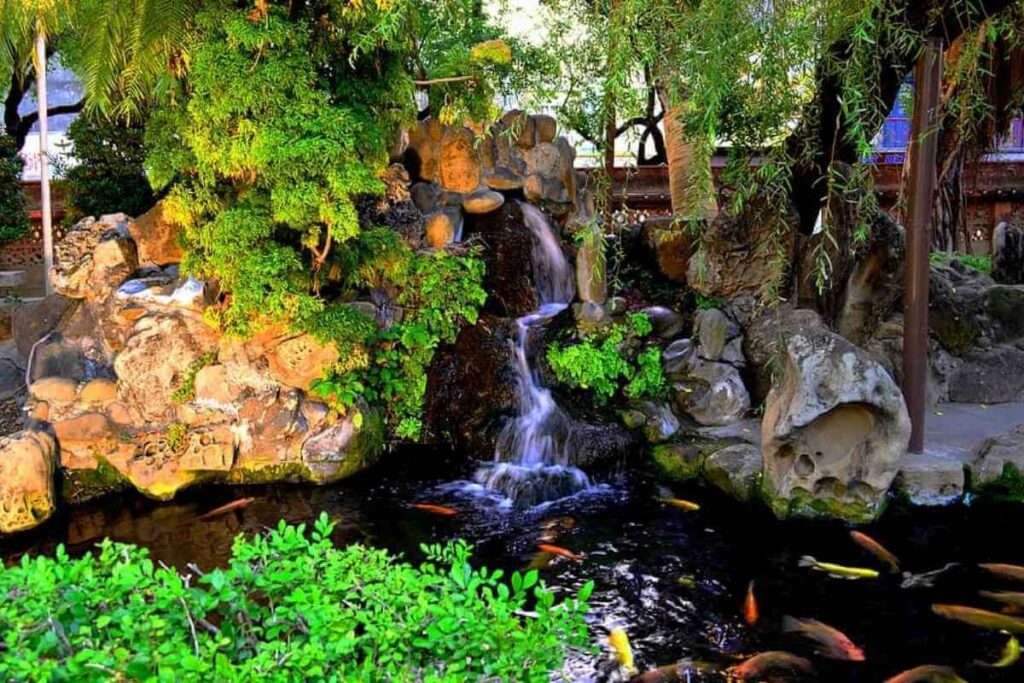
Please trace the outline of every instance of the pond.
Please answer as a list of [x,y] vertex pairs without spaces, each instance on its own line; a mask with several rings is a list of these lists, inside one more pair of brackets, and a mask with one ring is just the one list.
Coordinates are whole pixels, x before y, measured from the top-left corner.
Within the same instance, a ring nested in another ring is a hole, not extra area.
[[[892,507],[880,523],[864,529],[898,556],[907,572],[921,573],[960,563],[937,576],[932,587],[903,587],[903,576],[883,573],[878,580],[841,580],[798,566],[802,555],[851,566],[880,567],[877,561],[851,541],[848,528],[836,523],[779,522],[764,510],[743,506],[708,489],[675,487],[672,494],[699,503],[700,510],[689,512],[661,503],[664,491],[642,475],[613,479],[555,503],[524,509],[508,508],[469,483],[474,466],[448,452],[413,447],[395,452],[387,468],[329,487],[216,488],[192,491],[173,503],[159,504],[130,494],[68,509],[34,534],[6,540],[0,549],[7,562],[24,553],[50,552],[57,543],[65,543],[72,553],[83,553],[104,536],[148,547],[155,558],[183,569],[192,562],[205,570],[228,559],[231,539],[238,533],[255,533],[281,519],[293,522],[311,521],[323,510],[337,521],[336,543],[360,542],[394,551],[415,562],[422,558],[418,544],[462,537],[476,544],[475,563],[520,570],[538,559],[538,543],[547,541],[583,555],[582,563],[555,556],[539,572],[555,588],[576,590],[588,579],[596,582],[590,618],[596,651],[574,653],[562,673],[567,680],[594,681],[617,680],[605,643],[609,628],[622,627],[629,633],[640,670],[692,659],[690,681],[726,681],[719,670],[761,650],[782,649],[811,657],[818,670],[814,681],[882,681],[907,668],[926,663],[953,665],[967,681],[1020,681],[1020,670],[984,668],[977,661],[996,662],[1007,636],[944,620],[930,611],[934,602],[996,607],[978,596],[978,590],[1023,590],[982,573],[977,562],[1024,563],[1024,544],[1019,543],[1024,507],[981,504],[927,510]],[[780,630],[783,615],[817,619],[846,633],[866,654],[865,662],[831,662],[813,654],[811,645]],[[760,608],[760,619],[753,628],[744,621],[743,600],[752,580]],[[249,506],[204,522],[202,513],[241,497],[256,498]],[[416,501],[458,508],[458,515],[443,517],[408,506]]]

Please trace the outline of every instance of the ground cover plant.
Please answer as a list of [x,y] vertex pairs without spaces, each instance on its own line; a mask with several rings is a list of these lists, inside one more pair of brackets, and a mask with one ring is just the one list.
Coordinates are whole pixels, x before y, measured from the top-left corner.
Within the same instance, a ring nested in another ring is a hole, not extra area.
[[145,681],[412,681],[512,680],[545,681],[561,666],[567,649],[585,645],[588,634],[583,620],[592,584],[586,584],[577,595],[560,600],[538,580],[537,571],[510,575],[470,566],[470,547],[464,542],[422,547],[427,561],[416,567],[382,551],[359,545],[336,548],[329,539],[334,528],[323,513],[312,530],[283,523],[264,535],[236,538],[228,566],[188,577],[151,560],[146,550],[105,540],[98,551],[73,560],[60,546],[53,557],[23,557],[20,563],[0,571],[0,590],[7,597],[0,609],[0,677],[5,680],[66,681],[120,680]]

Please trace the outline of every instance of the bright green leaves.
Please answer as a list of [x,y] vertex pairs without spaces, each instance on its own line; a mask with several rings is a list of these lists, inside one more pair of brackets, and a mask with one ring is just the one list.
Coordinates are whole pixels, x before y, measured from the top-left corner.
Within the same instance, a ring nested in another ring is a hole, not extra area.
[[228,565],[208,572],[196,581],[185,581],[175,570],[154,564],[145,550],[104,540],[98,554],[71,560],[60,546],[52,558],[23,556],[21,564],[0,571],[0,591],[8,598],[0,606],[0,620],[5,646],[0,653],[0,679],[9,680],[295,681],[300,680],[387,681],[510,680],[546,681],[561,665],[568,648],[584,646],[588,638],[584,618],[593,584],[585,584],[577,597],[558,601],[533,572],[511,576],[512,591],[500,572],[471,567],[469,546],[464,542],[422,547],[428,561],[418,568],[395,560],[385,552],[356,545],[338,549],[329,540],[335,528],[323,513],[308,534],[304,526],[280,525],[263,536],[236,538]]
[[648,315],[640,313],[629,313],[625,323],[617,323],[605,329],[586,335],[576,343],[562,346],[554,343],[548,348],[546,357],[558,381],[568,387],[592,391],[598,403],[604,403],[620,393],[631,399],[656,397],[664,392],[666,384],[662,370],[660,349],[654,346],[637,351],[638,340],[650,334],[653,328]]

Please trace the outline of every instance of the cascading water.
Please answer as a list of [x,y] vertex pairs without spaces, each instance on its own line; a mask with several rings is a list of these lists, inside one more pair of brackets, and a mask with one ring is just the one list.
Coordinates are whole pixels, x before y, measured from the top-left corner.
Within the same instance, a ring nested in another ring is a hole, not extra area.
[[573,273],[562,251],[558,238],[544,214],[531,204],[520,202],[525,222],[533,237],[532,264],[540,308],[517,319],[518,332],[513,347],[519,378],[517,398],[520,414],[507,423],[499,436],[494,462],[481,469],[476,476],[477,481],[488,488],[499,492],[520,504],[530,505],[563,497],[589,487],[589,480],[582,471],[570,465],[569,440],[571,421],[559,407],[548,389],[543,386],[535,368],[531,367],[530,356],[531,331],[545,324],[568,306],[575,294]]

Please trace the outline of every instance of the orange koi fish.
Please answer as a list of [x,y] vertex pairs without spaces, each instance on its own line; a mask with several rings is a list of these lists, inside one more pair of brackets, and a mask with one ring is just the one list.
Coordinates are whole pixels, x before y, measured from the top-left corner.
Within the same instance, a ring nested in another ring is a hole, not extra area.
[[878,542],[869,536],[859,531],[851,530],[850,535],[853,541],[866,550],[875,556],[888,566],[891,573],[898,573],[900,569],[899,561],[894,555]]
[[257,498],[249,497],[238,499],[218,507],[206,513],[199,517],[199,521],[207,521],[224,515],[235,510],[241,509],[247,506],[256,500]]
[[583,562],[583,556],[575,553],[567,549],[562,547],[544,543],[539,543],[538,547],[540,551],[563,557],[576,562]]
[[1024,581],[1024,567],[1015,565],[994,563],[987,563],[977,565],[982,569],[1001,578],[1017,581]]
[[727,670],[728,675],[741,680],[761,680],[768,672],[783,670],[796,670],[808,673],[814,673],[814,667],[810,661],[802,657],[783,651],[766,651],[753,656]]
[[744,606],[744,617],[749,626],[754,626],[757,622],[759,618],[759,610],[754,591],[754,581],[751,581],[748,585]]
[[922,665],[908,670],[888,679],[883,683],[967,683],[958,676],[952,667],[933,665]]
[[942,617],[985,629],[994,630],[1003,630],[1018,633],[1024,633],[1024,620],[1006,615],[982,609],[958,605],[942,604],[932,604],[932,611]]
[[815,651],[819,655],[827,658],[846,661],[865,661],[865,656],[863,650],[857,646],[844,634],[840,631],[819,621],[812,619],[798,619],[787,615],[783,620],[783,631],[787,633],[795,633],[819,645]]
[[452,516],[458,514],[458,510],[448,507],[434,504],[414,503],[409,506],[422,511],[444,516]]

